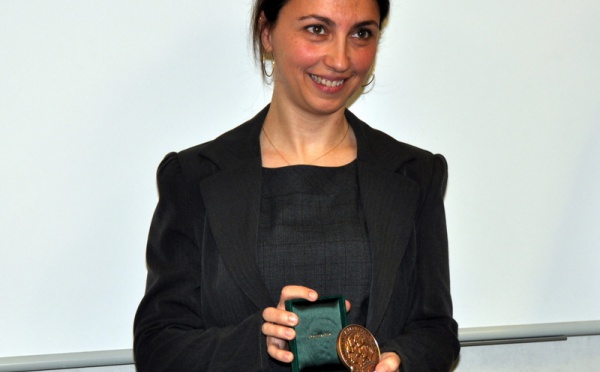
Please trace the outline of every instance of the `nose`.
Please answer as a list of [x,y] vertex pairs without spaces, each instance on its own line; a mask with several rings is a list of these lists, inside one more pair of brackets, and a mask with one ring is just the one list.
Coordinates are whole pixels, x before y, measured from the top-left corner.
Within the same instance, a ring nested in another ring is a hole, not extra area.
[[325,64],[332,69],[337,72],[343,72],[349,69],[350,65],[350,52],[348,42],[345,38],[340,38],[342,39],[335,40],[331,42],[327,51],[324,61]]

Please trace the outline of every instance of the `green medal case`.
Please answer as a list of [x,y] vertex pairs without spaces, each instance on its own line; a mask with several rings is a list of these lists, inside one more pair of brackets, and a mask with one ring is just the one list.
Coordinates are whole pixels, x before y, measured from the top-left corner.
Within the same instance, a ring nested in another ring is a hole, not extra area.
[[337,338],[342,329],[347,325],[347,319],[344,296],[326,296],[312,302],[302,299],[288,300],[285,304],[287,311],[293,312],[298,315],[299,321],[295,328],[296,338],[290,342],[290,348],[294,355],[294,359],[292,363],[292,372],[299,372],[306,368],[320,366],[341,365],[337,352]]

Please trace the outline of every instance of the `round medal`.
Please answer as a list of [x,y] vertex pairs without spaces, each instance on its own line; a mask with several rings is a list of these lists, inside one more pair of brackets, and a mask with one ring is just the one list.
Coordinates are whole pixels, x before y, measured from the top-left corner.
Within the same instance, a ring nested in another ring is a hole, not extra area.
[[373,335],[365,328],[359,325],[351,324],[342,329],[337,340],[337,347],[338,355],[343,364],[351,371],[356,372],[374,372],[375,368],[379,361],[380,351],[377,343]]

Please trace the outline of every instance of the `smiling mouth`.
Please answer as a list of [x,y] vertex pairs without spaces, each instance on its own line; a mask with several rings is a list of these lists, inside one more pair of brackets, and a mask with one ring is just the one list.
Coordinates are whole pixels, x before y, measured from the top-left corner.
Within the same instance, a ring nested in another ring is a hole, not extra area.
[[342,85],[345,81],[345,79],[337,80],[328,80],[317,76],[312,74],[310,74],[311,79],[317,83],[318,84],[323,85],[329,87],[338,87]]

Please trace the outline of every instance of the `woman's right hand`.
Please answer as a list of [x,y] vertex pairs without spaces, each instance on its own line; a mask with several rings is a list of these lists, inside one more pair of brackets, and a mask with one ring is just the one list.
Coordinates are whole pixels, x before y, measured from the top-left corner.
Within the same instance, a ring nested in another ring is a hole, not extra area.
[[[277,307],[268,307],[263,312],[263,319],[265,322],[262,326],[262,333],[267,336],[266,339],[268,354],[273,358],[281,362],[290,363],[293,359],[293,353],[289,351],[288,342],[296,337],[296,333],[292,327],[296,326],[299,320],[296,314],[285,310],[285,301],[293,299],[305,299],[314,303],[318,298],[318,292],[306,287],[290,285],[292,286],[286,286],[282,289],[279,301]],[[346,300],[346,311],[350,310],[350,302]]]
[[298,324],[298,318],[296,314],[285,310],[285,301],[293,299],[305,299],[309,301],[313,301],[317,300],[318,296],[317,292],[309,288],[301,286],[285,286],[282,290],[277,307],[268,307],[263,312],[263,318],[265,322],[262,326],[262,333],[266,335],[267,349],[269,355],[273,358],[281,362],[290,363],[293,359],[293,353],[288,350],[288,341],[294,339],[296,335],[293,327]]

